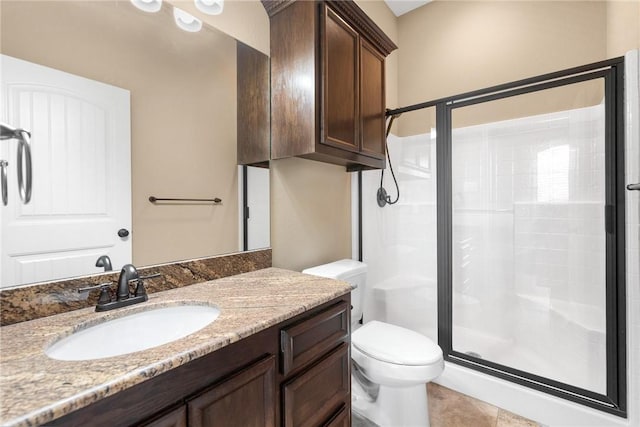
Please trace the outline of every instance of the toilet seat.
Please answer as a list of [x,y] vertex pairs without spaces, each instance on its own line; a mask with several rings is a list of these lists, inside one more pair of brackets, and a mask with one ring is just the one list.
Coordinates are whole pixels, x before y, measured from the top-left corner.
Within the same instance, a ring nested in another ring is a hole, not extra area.
[[441,349],[427,337],[411,330],[379,321],[371,321],[366,323],[360,328],[352,333],[352,345],[362,352],[380,361],[394,364],[410,366],[422,366],[436,363],[443,358]]
[[376,321],[370,321],[352,334],[352,359],[361,369],[365,376],[375,383],[388,386],[399,387],[422,384],[430,381],[440,375],[444,368],[442,349],[426,337],[413,331],[393,325]]

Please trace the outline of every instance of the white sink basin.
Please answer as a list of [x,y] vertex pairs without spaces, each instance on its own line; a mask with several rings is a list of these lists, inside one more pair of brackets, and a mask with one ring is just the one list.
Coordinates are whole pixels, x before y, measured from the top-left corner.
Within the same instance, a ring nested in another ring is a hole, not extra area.
[[154,308],[111,320],[80,330],[48,347],[45,352],[50,358],[71,361],[99,359],[131,353],[147,349],[171,342],[184,337],[201,329],[213,322],[220,315],[220,310],[214,306],[196,305],[179,305],[175,306]]

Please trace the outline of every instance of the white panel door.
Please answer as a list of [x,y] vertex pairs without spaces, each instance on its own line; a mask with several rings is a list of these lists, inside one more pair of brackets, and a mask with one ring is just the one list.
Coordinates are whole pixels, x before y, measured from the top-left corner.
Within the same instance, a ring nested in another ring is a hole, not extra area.
[[16,158],[16,141],[1,141],[0,158],[9,161],[9,201],[7,206],[0,207],[1,239],[0,273],[1,287],[94,273],[101,271],[94,264],[100,255],[109,255],[115,269],[131,261],[131,237],[118,237],[118,229],[131,230],[130,107],[130,93],[126,90],[1,54],[1,121],[32,132],[33,192],[30,204],[23,205],[17,193]]

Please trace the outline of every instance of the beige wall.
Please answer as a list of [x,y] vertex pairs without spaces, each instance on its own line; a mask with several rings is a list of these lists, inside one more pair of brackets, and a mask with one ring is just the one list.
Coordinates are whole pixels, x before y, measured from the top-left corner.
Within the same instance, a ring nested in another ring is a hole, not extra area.
[[[135,264],[144,265],[238,251],[237,173],[236,162],[236,79],[235,40],[209,30],[196,34],[187,33],[174,26],[168,7],[157,14],[145,14],[134,9],[129,2],[24,2],[2,1],[1,50],[6,54],[127,89],[131,92],[133,253]],[[161,197],[221,197],[223,206],[154,206],[147,200],[150,195]]]
[[[273,266],[287,268],[299,271],[308,267],[345,258],[351,258],[351,177],[344,167],[325,164],[309,160],[293,158],[271,162],[271,243],[273,251]],[[384,3],[380,1],[357,1],[358,5],[383,29],[392,40],[397,41],[397,20]],[[386,77],[386,93],[387,105],[397,105],[397,53],[392,53],[387,60]]]
[[[622,55],[628,50],[640,47],[639,24],[640,14],[638,1],[462,1],[436,0],[399,18],[399,53],[398,94],[399,104],[404,106],[449,96]],[[541,97],[530,95],[526,101],[517,103],[505,101],[493,111],[458,112],[458,126],[570,108],[598,103],[602,96],[601,87],[575,90],[563,89],[550,106],[548,93]],[[399,121],[399,134],[404,135],[427,132],[425,122],[418,121],[415,114],[402,117]],[[433,117],[428,117],[427,121],[433,122]]]
[[305,268],[343,258],[351,258],[350,193],[350,176],[343,167],[299,158],[280,159],[271,162],[271,242],[273,253],[273,266],[300,271]]
[[196,16],[213,27],[256,49],[269,56],[270,37],[269,39],[269,19],[260,1],[252,0],[225,0],[224,5],[223,13],[216,16],[207,15],[198,11],[194,4],[193,0],[167,0],[171,3]]
[[640,48],[640,0],[617,0],[607,2],[606,41],[606,53],[608,58],[622,56],[628,51],[635,48]]

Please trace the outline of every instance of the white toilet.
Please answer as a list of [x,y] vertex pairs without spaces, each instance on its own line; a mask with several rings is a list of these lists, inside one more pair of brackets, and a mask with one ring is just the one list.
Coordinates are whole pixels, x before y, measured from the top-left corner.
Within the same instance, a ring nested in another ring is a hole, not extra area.
[[351,316],[352,336],[351,355],[353,363],[352,376],[352,408],[354,412],[383,427],[424,427],[429,425],[426,384],[440,375],[444,368],[442,350],[428,338],[416,332],[401,327],[378,321],[371,321],[360,326],[367,268],[366,264],[349,259],[345,259],[303,270],[303,273],[347,281],[354,287],[351,296],[352,305]]

